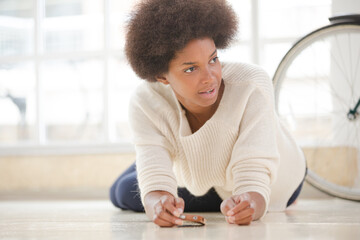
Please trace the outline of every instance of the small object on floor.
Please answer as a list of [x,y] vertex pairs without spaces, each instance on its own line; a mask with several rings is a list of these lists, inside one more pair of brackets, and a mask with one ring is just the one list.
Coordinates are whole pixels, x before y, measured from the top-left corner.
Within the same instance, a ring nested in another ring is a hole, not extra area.
[[183,214],[181,215],[180,216],[180,220],[181,218],[184,222],[184,224],[178,227],[189,227],[204,226],[206,223],[206,219],[204,217],[197,215],[187,214]]

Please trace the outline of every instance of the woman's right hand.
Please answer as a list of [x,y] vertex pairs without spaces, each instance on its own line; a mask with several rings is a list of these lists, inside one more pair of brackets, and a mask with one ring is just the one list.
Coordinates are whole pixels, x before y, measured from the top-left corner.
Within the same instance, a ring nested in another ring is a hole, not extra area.
[[181,198],[176,198],[171,194],[165,191],[154,191],[147,194],[144,199],[145,205],[145,209],[146,213],[151,220],[156,224],[162,227],[171,227],[177,225],[182,225],[183,221],[178,217],[183,213],[184,209],[184,200]]

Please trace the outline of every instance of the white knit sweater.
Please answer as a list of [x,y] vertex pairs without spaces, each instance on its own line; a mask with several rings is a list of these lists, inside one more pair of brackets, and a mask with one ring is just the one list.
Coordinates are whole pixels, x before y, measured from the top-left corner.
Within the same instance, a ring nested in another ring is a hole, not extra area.
[[131,100],[129,116],[134,138],[139,185],[142,202],[145,195],[151,191],[159,190],[166,191],[177,197],[177,186],[186,187],[191,193],[197,196],[205,194],[212,186],[223,200],[232,195],[251,191],[260,193],[265,199],[268,210],[285,210],[287,202],[304,177],[305,171],[305,160],[302,152],[289,134],[280,123],[274,108],[273,85],[267,74],[256,66],[245,64],[224,63],[222,69],[225,88],[221,101],[215,113],[199,130],[192,134],[190,127],[184,112],[169,85],[145,82],[138,87]]

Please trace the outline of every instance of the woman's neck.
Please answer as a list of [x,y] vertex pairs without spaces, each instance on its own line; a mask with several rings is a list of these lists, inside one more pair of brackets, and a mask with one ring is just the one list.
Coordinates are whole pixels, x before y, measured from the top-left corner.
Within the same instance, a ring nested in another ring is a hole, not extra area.
[[219,94],[215,103],[203,112],[193,112],[189,111],[182,105],[181,105],[185,111],[188,122],[193,133],[194,133],[198,130],[213,116],[217,109],[222,98],[224,90],[224,84],[222,80],[221,86],[219,90]]

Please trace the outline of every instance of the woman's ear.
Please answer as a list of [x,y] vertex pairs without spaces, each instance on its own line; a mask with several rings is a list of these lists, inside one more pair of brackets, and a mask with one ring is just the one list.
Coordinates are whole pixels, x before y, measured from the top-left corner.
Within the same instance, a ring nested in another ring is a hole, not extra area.
[[170,84],[169,83],[167,79],[164,75],[159,75],[161,76],[157,76],[155,77],[157,81],[162,83],[166,85]]

